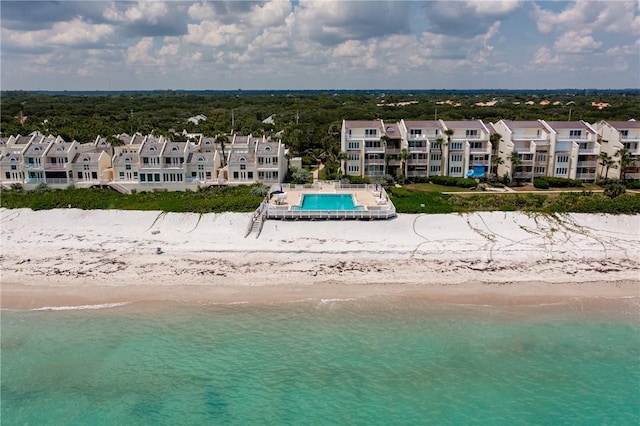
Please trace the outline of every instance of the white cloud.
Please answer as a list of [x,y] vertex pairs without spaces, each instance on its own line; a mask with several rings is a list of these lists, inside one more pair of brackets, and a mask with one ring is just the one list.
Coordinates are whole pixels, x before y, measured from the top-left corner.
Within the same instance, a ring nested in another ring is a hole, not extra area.
[[538,30],[543,33],[547,33],[557,30],[578,30],[587,27],[590,31],[623,32],[631,32],[637,35],[640,30],[640,18],[637,13],[640,7],[639,2],[629,1],[607,1],[577,0],[573,2],[567,2],[567,7],[560,12],[556,13],[551,10],[544,9],[537,4],[533,4],[533,16],[536,21]]
[[555,50],[561,53],[585,53],[592,52],[599,48],[603,43],[594,40],[592,36],[587,33],[589,32],[584,30],[582,31],[570,31],[562,35],[554,44]]

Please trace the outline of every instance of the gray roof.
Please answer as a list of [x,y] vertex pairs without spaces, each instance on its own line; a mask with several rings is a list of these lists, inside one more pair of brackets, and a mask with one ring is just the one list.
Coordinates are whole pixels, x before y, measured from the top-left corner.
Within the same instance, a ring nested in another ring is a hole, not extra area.
[[[163,153],[163,156],[168,157],[183,157],[188,143],[186,142],[168,142]],[[174,147],[176,150],[174,151]]]
[[436,120],[405,120],[404,122],[408,130],[413,129],[437,129],[444,130],[444,129],[440,121]]
[[258,144],[257,148],[256,153],[262,155],[277,155],[278,153],[278,149],[279,143],[274,141],[268,141],[266,142],[262,142]]
[[[4,156],[0,158],[0,163],[3,164],[19,163],[20,165],[23,161],[22,154],[18,153],[9,153]],[[13,162],[10,160],[14,160]]]
[[542,129],[546,130],[542,123],[538,121],[520,121],[502,120],[510,130],[517,129]]
[[137,153],[127,153],[125,154],[121,154],[117,156],[113,159],[113,163],[114,165],[126,163],[125,159],[129,158],[130,159],[130,163],[133,164],[139,163],[139,157]]
[[100,157],[101,153],[95,152],[88,152],[84,153],[79,153],[75,155],[72,161],[74,163],[80,163],[84,162],[85,159],[89,159],[89,162],[93,163],[98,161],[99,157]]
[[67,156],[72,145],[72,143],[66,142],[64,143],[54,143],[52,147],[50,149],[47,154],[47,156],[54,157],[63,157]]
[[382,129],[382,120],[345,120],[345,129],[366,128],[373,128]]
[[196,152],[194,153],[190,153],[187,158],[187,163],[198,163],[200,158],[202,158],[205,163],[210,163],[213,161],[215,154],[213,153],[200,152]]
[[592,129],[585,123],[581,121],[545,121],[551,128],[555,130],[562,129],[585,129],[591,131]]
[[254,163],[255,161],[255,156],[253,152],[239,152],[233,151],[235,152],[232,152],[229,158],[229,162],[232,163],[241,163],[239,158],[245,158],[247,164],[248,163]]
[[607,123],[613,127],[618,130],[636,129],[640,129],[640,121],[630,120],[628,121],[606,121]]

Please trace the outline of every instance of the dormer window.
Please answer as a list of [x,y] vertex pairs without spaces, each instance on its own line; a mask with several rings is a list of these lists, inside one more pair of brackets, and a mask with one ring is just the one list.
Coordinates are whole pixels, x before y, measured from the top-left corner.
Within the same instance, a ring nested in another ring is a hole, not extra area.
[[204,158],[202,157],[198,157],[197,160],[199,162],[204,162]]
[[82,161],[86,163],[87,163],[91,160],[87,157],[84,157]]
[[172,152],[176,152],[178,151],[178,147],[177,146],[173,146],[171,149]]
[[156,148],[152,146],[150,147],[149,148],[149,152],[155,152],[156,150]]
[[34,147],[34,152],[39,152],[40,151],[40,147]]
[[246,158],[244,157],[240,157],[239,160],[241,162],[246,162]]
[[271,147],[270,146],[266,146],[265,149],[265,151],[271,151]]
[[124,160],[125,163],[130,163],[131,161],[132,160],[128,157],[125,157]]
[[63,147],[59,147],[61,146],[57,147],[56,146],[56,150],[57,152],[61,152],[63,151]]
[[394,133],[395,131],[396,130],[392,127],[388,127],[387,126],[386,131],[390,133]]

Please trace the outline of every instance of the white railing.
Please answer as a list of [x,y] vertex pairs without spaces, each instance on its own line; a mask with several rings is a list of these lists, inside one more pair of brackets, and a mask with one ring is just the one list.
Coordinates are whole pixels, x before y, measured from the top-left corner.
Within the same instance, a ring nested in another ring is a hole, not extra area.
[[322,211],[308,210],[292,210],[269,206],[267,213],[268,219],[304,219],[308,220],[323,219],[351,219],[355,220],[360,219],[388,219],[396,216],[396,211],[394,206],[383,210],[355,210],[351,211],[335,210]]

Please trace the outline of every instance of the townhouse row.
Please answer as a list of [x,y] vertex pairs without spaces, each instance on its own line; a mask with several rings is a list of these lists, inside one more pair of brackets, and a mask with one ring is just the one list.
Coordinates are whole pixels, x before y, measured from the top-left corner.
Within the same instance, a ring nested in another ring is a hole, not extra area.
[[179,142],[151,135],[118,135],[119,142],[112,145],[105,137],[97,137],[93,143],[81,144],[76,141],[68,142],[61,138],[36,133],[26,136],[13,136],[0,140],[0,182],[5,188],[17,182],[29,189],[43,183],[57,187],[66,187],[72,185],[77,187],[110,186],[119,191],[129,193],[133,190],[177,190],[196,189],[201,186],[254,183],[258,181],[270,184],[280,183],[286,176],[288,165],[285,147],[281,141],[274,141],[265,137],[258,137],[235,135],[229,138],[227,143],[217,143],[216,139],[197,134],[189,135],[189,141]]
[[[633,165],[625,169],[627,178],[639,179],[640,172],[640,121],[602,121],[592,125],[583,121],[521,121],[501,120],[495,123],[485,123],[481,120],[451,121],[438,120],[424,121],[403,120],[389,123],[380,119],[361,121],[343,120],[340,149],[344,152],[343,169],[347,175],[373,178],[387,174],[397,176],[402,174],[409,178],[439,175],[457,177],[484,177],[495,174],[522,181],[531,181],[538,177],[548,176],[593,181],[606,174],[610,178],[620,178],[621,168],[608,167],[604,169],[599,160],[600,152],[606,152],[613,158],[618,150],[625,148],[630,152]],[[517,155],[519,164],[511,164],[514,151]]]

